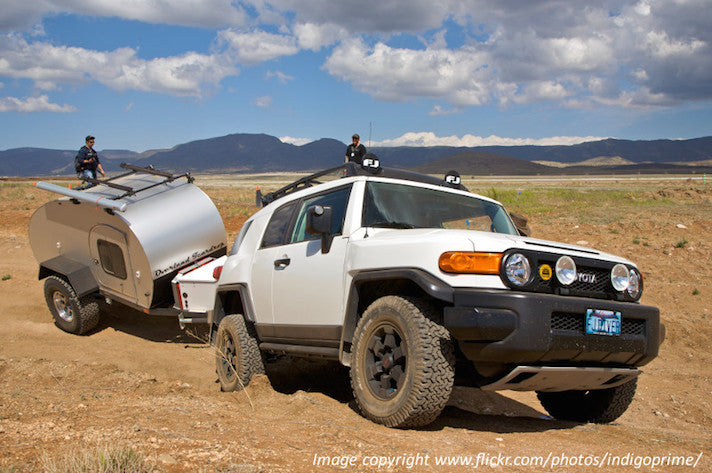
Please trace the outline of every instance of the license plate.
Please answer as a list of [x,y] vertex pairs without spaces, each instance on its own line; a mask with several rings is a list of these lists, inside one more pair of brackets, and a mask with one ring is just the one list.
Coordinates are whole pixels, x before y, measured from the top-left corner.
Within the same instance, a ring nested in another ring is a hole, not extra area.
[[589,334],[615,336],[620,335],[621,331],[621,313],[612,311],[595,309],[588,309],[586,316],[586,333]]

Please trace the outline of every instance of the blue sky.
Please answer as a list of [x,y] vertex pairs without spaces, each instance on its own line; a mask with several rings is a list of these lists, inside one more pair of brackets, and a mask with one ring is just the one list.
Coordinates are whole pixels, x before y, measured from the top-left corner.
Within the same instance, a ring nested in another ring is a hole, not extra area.
[[348,142],[355,131],[367,145],[394,145],[568,144],[609,137],[625,139],[691,138],[712,135],[712,33],[709,0],[654,0],[616,1],[594,0],[359,0],[238,0],[9,0],[0,14],[0,149],[23,147],[74,149],[82,145],[86,133],[97,136],[96,148],[142,151],[233,133],[267,133],[298,144],[325,137]]

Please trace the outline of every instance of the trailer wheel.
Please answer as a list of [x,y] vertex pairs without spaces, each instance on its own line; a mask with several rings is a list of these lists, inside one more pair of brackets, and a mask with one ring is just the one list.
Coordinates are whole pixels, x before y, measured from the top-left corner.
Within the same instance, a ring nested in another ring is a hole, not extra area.
[[98,302],[91,297],[79,298],[70,283],[62,277],[56,276],[49,276],[44,282],[44,290],[46,302],[53,316],[55,324],[61,329],[69,333],[78,334],[83,334],[91,330],[98,324],[100,312]]
[[220,322],[216,338],[216,368],[222,391],[226,392],[244,389],[255,374],[265,374],[265,369],[263,359],[258,344],[256,334],[253,327],[246,324],[244,318],[241,314],[233,314],[225,317]]
[[429,424],[437,418],[449,399],[454,383],[454,347],[450,333],[437,322],[437,311],[422,300],[397,296],[386,296],[377,300],[369,306],[358,323],[354,336],[353,357],[351,369],[351,384],[359,410],[367,419],[391,427],[416,427]]

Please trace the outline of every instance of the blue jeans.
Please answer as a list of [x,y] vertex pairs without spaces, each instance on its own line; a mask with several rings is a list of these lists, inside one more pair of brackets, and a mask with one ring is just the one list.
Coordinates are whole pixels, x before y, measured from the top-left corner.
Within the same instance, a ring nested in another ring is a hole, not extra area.
[[91,179],[96,179],[95,172],[89,169],[85,169],[81,171],[80,171],[78,175],[78,177],[82,179],[82,180]]

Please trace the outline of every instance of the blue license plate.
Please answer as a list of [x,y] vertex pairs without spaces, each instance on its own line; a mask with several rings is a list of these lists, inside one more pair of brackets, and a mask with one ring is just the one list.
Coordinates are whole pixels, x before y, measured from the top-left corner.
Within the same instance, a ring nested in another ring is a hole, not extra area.
[[586,333],[589,334],[613,336],[617,336],[621,334],[621,313],[612,311],[595,309],[588,309],[586,315]]

